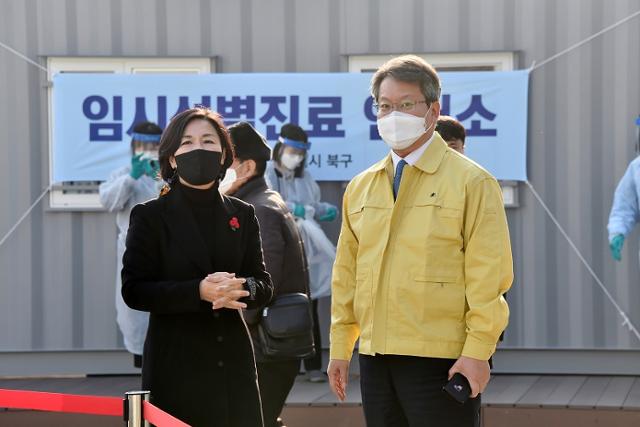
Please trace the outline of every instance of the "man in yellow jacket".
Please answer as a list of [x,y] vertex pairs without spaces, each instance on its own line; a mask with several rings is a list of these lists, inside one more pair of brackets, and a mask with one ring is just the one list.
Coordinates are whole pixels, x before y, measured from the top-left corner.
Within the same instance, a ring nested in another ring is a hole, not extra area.
[[[440,81],[434,69],[419,57],[409,55],[391,59],[374,74],[371,89],[377,108],[379,134],[392,150],[387,157],[354,178],[347,187],[343,203],[343,219],[332,280],[332,313],[330,363],[328,371],[331,388],[339,399],[345,399],[349,365],[356,340],[360,339],[359,356],[364,413],[368,426],[479,426],[480,396],[490,378],[489,361],[501,333],[507,327],[509,311],[503,296],[512,283],[513,273],[508,227],[500,188],[496,180],[480,166],[449,148],[434,128],[439,116]],[[442,388],[455,373],[464,374],[471,387],[471,398],[461,405],[444,394]]]

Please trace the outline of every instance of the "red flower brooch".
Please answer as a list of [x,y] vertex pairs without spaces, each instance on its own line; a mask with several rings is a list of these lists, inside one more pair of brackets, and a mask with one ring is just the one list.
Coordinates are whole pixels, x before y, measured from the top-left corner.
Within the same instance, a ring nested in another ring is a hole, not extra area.
[[238,221],[237,217],[232,217],[230,221],[229,222],[230,228],[231,226],[232,231],[237,231],[240,227],[239,221]]

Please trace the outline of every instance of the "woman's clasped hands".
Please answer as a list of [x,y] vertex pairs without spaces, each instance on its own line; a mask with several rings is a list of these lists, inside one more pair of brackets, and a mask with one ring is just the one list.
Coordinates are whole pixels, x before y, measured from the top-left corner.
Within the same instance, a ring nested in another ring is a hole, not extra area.
[[244,289],[243,285],[247,280],[243,278],[236,278],[235,273],[220,272],[216,272],[207,276],[199,284],[200,298],[211,303],[214,310],[223,308],[236,309],[243,309],[247,307],[245,303],[238,301],[240,299],[251,295],[248,291]]

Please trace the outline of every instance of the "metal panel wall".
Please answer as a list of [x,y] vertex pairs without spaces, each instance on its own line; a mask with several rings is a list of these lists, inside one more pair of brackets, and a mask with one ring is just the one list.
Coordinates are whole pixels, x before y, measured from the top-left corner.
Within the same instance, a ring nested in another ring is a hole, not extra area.
[[[46,56],[195,56],[216,57],[219,72],[346,72],[346,57],[351,54],[517,51],[519,68],[527,68],[640,9],[634,0],[599,1],[595,0],[452,0],[446,1],[396,0],[218,0],[109,0],[94,2],[78,0],[0,0],[0,41],[45,65]],[[629,237],[622,264],[612,262],[608,254],[605,228],[615,185],[634,155],[635,118],[640,111],[640,17],[636,18],[532,72],[530,84],[529,145],[529,178],[634,322],[640,325],[640,296],[637,232]],[[98,212],[52,212],[45,205],[39,205],[0,250],[0,352],[47,350],[111,350],[123,347],[115,325],[113,286],[115,271],[115,220],[111,214]],[[640,345],[620,324],[620,320],[525,186],[520,185],[520,208],[508,210],[517,275],[509,297],[513,317],[503,347],[514,348],[639,349]],[[48,141],[45,73],[5,50],[0,48],[0,233],[4,235],[48,183]],[[326,199],[340,201],[342,183],[323,183]],[[336,225],[328,228],[330,236],[337,237]]]

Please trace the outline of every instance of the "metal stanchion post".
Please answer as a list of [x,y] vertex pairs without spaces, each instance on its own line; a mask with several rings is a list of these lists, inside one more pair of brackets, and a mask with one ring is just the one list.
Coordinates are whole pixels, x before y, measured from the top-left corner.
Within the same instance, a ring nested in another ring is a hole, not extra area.
[[149,427],[149,423],[143,419],[143,401],[149,401],[150,391],[133,391],[125,393],[124,406],[124,419],[127,427]]

